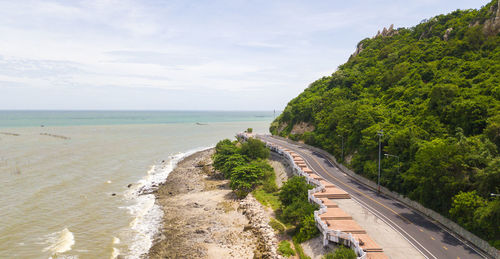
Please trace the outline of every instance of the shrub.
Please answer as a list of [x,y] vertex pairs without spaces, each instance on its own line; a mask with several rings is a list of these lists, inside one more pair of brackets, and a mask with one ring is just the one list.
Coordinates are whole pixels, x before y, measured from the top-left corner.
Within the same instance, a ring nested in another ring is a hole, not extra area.
[[288,241],[284,240],[280,242],[278,248],[278,252],[282,255],[286,257],[292,256],[296,254],[295,253],[293,249],[292,250],[291,245]]
[[240,198],[244,198],[248,193],[252,191],[263,176],[264,172],[261,168],[254,164],[249,164],[247,165],[242,165],[238,166],[232,171],[230,179],[231,180],[230,185],[232,189],[236,194]]
[[284,206],[281,217],[282,217],[284,221],[288,223],[297,224],[301,222],[304,218],[308,216],[313,215],[313,212],[319,208],[316,204],[312,204],[310,203],[306,200],[302,200],[296,199],[293,203],[287,206]]
[[319,230],[317,229],[313,214],[311,214],[304,217],[297,228],[298,228],[298,230],[294,238],[296,238],[297,242],[301,243],[306,241],[317,236],[319,234]]
[[252,160],[259,159],[259,158],[264,159],[268,158],[270,154],[270,152],[262,141],[252,138],[248,138],[247,142],[243,143],[241,147],[241,151],[240,151],[242,155],[246,155],[248,157]]
[[246,157],[245,157],[240,154],[233,154],[228,156],[227,157],[226,155],[224,165],[220,166],[220,170],[224,175],[225,178],[230,178],[232,172],[236,167],[244,165],[248,162],[247,161]]
[[291,178],[286,182],[285,182],[281,189],[280,195],[280,199],[284,206],[290,205],[293,201],[297,199],[299,200],[303,200],[307,201],[308,197],[308,190],[313,188],[311,185],[307,184],[304,177],[295,176]]
[[245,131],[248,133],[252,133],[253,132],[253,128],[249,128]]
[[344,246],[340,246],[340,247],[336,249],[334,254],[332,258],[335,259],[356,259],[357,257],[356,253],[351,249]]

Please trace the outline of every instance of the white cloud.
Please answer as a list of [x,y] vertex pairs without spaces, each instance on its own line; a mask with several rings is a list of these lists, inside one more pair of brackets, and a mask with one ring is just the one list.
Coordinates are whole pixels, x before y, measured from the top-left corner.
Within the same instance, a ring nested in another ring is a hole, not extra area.
[[[479,3],[469,3],[465,0],[453,1],[368,1],[354,0],[349,2],[333,1],[298,2],[290,1],[171,1],[96,0],[76,1],[26,1],[0,1],[0,89],[8,89],[0,99],[0,109],[21,108],[27,109],[74,108],[94,108],[95,99],[99,99],[99,108],[129,109],[136,107],[147,107],[155,109],[187,109],[194,107],[205,109],[252,109],[257,102],[260,109],[279,109],[317,78],[330,74],[350,56],[359,40],[374,35],[377,30],[394,22],[396,27],[412,24],[455,5],[462,8],[479,7]],[[123,99],[134,100],[134,106],[128,107]]]

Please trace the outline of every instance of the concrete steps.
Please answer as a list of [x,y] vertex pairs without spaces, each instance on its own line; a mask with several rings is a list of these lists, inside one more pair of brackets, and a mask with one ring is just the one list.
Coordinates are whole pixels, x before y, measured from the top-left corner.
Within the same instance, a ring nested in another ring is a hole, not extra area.
[[326,220],[326,223],[329,229],[334,230],[339,230],[346,233],[357,234],[366,234],[366,231],[359,226],[354,220]]
[[324,221],[327,220],[352,220],[352,217],[341,209],[339,208],[328,208],[328,210],[324,213],[320,215],[319,214],[320,219]]
[[353,237],[359,242],[362,249],[366,252],[383,252],[383,248],[379,247],[377,243],[371,239],[368,235],[364,234],[353,234]]
[[366,252],[367,256],[367,259],[389,259],[389,257],[388,257],[382,252]]
[[319,198],[328,209],[331,208],[338,208],[338,205],[334,202],[332,201],[327,198]]
[[333,187],[329,187],[331,188],[326,188],[321,192],[317,192],[313,194],[315,198],[320,198],[339,199],[350,199],[350,195],[346,192],[340,189]]

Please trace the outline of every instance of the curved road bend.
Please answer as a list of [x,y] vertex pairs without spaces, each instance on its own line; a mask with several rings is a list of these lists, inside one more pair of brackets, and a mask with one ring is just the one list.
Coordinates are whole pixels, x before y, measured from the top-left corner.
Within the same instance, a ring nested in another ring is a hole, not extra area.
[[285,141],[274,138],[270,136],[258,136],[264,140],[287,148],[301,155],[312,170],[317,174],[349,193],[351,197],[386,223],[398,232],[416,248],[425,258],[451,258],[455,259],[459,258],[463,259],[476,258],[488,258],[486,255],[464,241],[456,237],[430,219],[411,209],[405,205],[393,199],[377,193],[376,191],[358,182],[342,172],[332,163],[321,154],[300,146],[291,144]]

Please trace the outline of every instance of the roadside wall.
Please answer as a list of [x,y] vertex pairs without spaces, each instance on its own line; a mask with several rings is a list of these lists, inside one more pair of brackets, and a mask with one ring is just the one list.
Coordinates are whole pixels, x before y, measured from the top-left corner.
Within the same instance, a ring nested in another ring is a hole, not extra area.
[[[398,193],[393,192],[386,188],[381,186],[380,191],[384,194],[407,205],[409,207],[434,220],[445,228],[459,236],[463,239],[471,243],[485,252],[490,256],[496,259],[500,259],[500,251],[490,245],[489,243],[473,234],[449,219],[434,211],[423,206],[419,203],[412,200]],[[302,146],[320,154],[329,160],[343,172],[365,185],[377,191],[377,185],[376,183],[357,174],[343,165],[337,162],[335,158],[331,154],[324,150],[305,144],[293,141],[292,140],[277,136],[273,136],[273,137],[287,142],[291,144]]]

